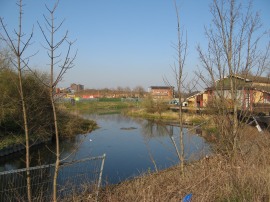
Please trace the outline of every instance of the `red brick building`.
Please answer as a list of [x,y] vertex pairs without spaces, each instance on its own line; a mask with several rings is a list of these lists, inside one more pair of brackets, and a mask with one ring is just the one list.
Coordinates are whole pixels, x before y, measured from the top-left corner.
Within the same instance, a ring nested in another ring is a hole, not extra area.
[[170,100],[174,98],[174,87],[170,86],[153,86],[149,87],[149,92],[153,98],[153,99],[157,99]]

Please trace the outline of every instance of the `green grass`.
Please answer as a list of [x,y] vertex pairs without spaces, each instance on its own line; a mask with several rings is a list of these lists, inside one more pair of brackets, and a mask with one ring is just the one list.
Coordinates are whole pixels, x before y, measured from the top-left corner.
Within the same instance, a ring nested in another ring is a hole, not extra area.
[[99,102],[121,102],[121,98],[99,98]]
[[136,103],[130,102],[120,102],[122,101],[117,98],[108,100],[104,98],[99,101],[86,101],[76,102],[74,106],[73,106],[69,103],[65,103],[59,104],[62,106],[67,109],[72,110],[87,110],[90,112],[104,111],[119,110],[136,106]]

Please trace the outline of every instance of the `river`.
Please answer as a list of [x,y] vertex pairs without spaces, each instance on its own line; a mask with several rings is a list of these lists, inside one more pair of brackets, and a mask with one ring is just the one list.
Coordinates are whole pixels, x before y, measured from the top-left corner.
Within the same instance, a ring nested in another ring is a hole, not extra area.
[[[172,136],[179,147],[179,127],[167,125],[143,119],[133,118],[119,114],[99,115],[89,114],[84,117],[95,120],[100,128],[86,135],[78,135],[74,138],[61,141],[61,158],[69,156],[69,159],[81,159],[87,157],[99,156],[105,153],[106,157],[103,174],[103,179],[108,183],[116,183],[133,177],[150,170],[155,170],[155,163],[159,170],[167,168],[179,163],[172,141]],[[188,161],[195,161],[210,153],[210,146],[205,140],[193,131],[188,133],[188,128],[184,128],[185,159]],[[31,149],[31,166],[52,163],[54,162],[54,155],[50,150],[54,150],[54,143],[48,143],[44,145]],[[24,154],[23,152],[0,159],[0,171],[4,171],[21,168],[25,168],[24,159]]]

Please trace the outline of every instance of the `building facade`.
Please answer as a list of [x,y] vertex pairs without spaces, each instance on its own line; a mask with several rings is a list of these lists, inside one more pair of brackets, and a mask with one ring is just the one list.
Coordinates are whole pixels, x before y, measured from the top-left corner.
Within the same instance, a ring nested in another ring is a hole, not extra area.
[[[238,76],[233,76],[235,85],[236,97],[238,109],[244,110],[255,111],[263,111],[270,112],[270,82],[268,78],[264,77],[259,77],[251,76],[249,77],[245,76],[245,77],[237,75]],[[232,97],[230,86],[230,81],[228,77],[223,78],[223,79],[216,81],[214,87],[210,87],[201,92],[193,95],[187,98],[188,105],[191,107],[210,107],[214,105],[212,104],[217,104],[219,100],[223,100],[226,102],[222,104],[224,104],[228,107],[232,107]]]
[[71,90],[75,92],[78,92],[84,90],[84,85],[72,83],[70,87]]
[[174,98],[174,87],[170,86],[152,86],[150,87],[149,88],[149,92],[153,99],[155,99],[170,100]]

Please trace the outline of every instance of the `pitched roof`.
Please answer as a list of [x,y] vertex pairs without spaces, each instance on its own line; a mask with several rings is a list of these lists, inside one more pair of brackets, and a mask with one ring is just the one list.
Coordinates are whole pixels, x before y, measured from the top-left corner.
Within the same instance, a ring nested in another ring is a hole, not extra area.
[[189,99],[197,96],[202,94],[206,92],[207,91],[197,91],[191,94],[191,95],[186,98],[186,100],[190,100]]
[[[232,76],[237,79],[235,82],[236,87],[237,89],[248,88],[264,89],[265,91],[267,88],[267,92],[270,92],[270,88],[265,86],[265,84],[269,84],[270,86],[270,78],[268,77],[253,76],[251,75],[236,74]],[[227,76],[222,79],[220,79],[215,81],[216,85],[217,88],[220,89],[226,90],[230,89],[230,85],[229,76]],[[211,86],[211,87],[206,88],[206,90],[214,90],[215,86]]]
[[253,89],[260,91],[264,93],[266,93],[270,94],[270,86],[266,86],[256,85],[251,86],[253,87]]
[[236,74],[235,77],[245,80],[248,82],[248,81],[252,82],[261,83],[265,83],[270,84],[270,78],[268,77],[255,76],[247,74],[245,75]]
[[150,86],[151,89],[172,89],[175,87],[171,86]]

